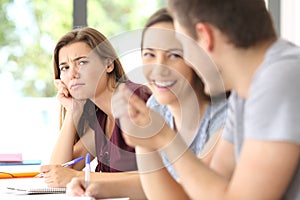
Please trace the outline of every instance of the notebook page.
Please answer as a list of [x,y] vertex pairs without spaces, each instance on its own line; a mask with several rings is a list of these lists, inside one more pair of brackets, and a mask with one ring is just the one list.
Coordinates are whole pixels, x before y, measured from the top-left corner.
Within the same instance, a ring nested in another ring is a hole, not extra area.
[[4,194],[0,194],[0,199],[11,200],[95,200],[94,198],[90,197],[72,197],[68,196],[65,194],[45,194],[27,195],[22,195]]
[[65,193],[66,189],[67,188],[49,188],[45,182],[43,178],[18,178],[16,179],[9,179],[6,184],[6,188],[8,193],[28,194],[50,194]]

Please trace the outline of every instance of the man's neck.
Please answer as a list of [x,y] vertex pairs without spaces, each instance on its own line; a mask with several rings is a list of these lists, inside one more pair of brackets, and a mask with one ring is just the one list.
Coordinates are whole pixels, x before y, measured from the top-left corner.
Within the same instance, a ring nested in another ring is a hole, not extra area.
[[276,39],[272,39],[260,44],[250,48],[246,49],[236,49],[227,54],[226,63],[226,67],[224,64],[224,68],[229,69],[224,73],[225,77],[225,81],[229,83],[231,89],[235,90],[239,95],[241,97],[247,99],[249,94],[249,90],[255,73],[262,63],[264,59],[266,52],[270,46],[274,43]]

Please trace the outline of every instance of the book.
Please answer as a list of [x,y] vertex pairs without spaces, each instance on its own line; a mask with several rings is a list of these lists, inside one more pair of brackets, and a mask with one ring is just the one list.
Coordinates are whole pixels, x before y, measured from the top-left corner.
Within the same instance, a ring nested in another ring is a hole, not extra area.
[[12,161],[8,162],[0,161],[0,166],[9,166],[24,165],[40,165],[42,161],[40,160],[20,160],[22,161],[17,161],[19,162],[15,161],[14,162]]
[[17,193],[20,194],[58,194],[67,192],[65,187],[61,188],[48,188],[50,187],[44,188],[39,188],[33,187],[35,188],[25,187],[20,188],[16,187],[7,187],[8,190],[12,190],[12,191]]
[[[2,197],[6,197],[3,199],[9,199],[10,196],[12,200],[13,199],[19,199],[16,197],[19,197],[23,199],[27,199],[26,196],[30,197],[30,199],[51,199],[70,200],[76,199],[81,200],[95,200],[95,198],[86,196],[82,197],[83,196],[77,197],[67,196],[65,187],[61,188],[49,188],[46,184],[44,178],[18,178],[14,179],[7,179],[3,181],[0,185],[0,199],[2,199]],[[110,198],[98,199],[101,200],[128,200],[131,198],[127,197],[121,197],[119,198]],[[1,190],[1,186],[5,186],[6,190],[7,191]],[[1,195],[1,191],[6,193]],[[34,197],[30,195],[34,195],[35,198]]]
[[22,158],[22,154],[20,153],[15,153],[5,154],[1,153],[0,156],[0,162],[6,163],[15,162],[15,163],[22,162],[23,160]]
[[4,172],[0,172],[0,179],[15,178],[25,178],[34,177],[38,175],[39,174],[41,173],[37,172],[22,172],[12,173]]
[[48,187],[43,178],[18,178],[16,179],[11,179],[11,181],[7,182],[7,184],[6,186],[7,192],[11,192],[21,194],[58,194],[67,192],[65,187],[53,188]]

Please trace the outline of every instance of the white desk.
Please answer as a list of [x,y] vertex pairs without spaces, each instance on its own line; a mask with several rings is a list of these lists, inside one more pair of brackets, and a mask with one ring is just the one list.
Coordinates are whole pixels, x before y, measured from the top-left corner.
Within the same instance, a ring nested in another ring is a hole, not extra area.
[[77,200],[75,199],[82,200],[90,200],[94,198],[86,197],[70,197],[64,194],[37,194],[33,195],[9,194],[1,194],[0,192],[0,199],[7,200],[21,200],[19,199],[26,200],[62,200]]
[[[7,200],[17,200],[21,199],[40,200],[46,200],[50,199],[61,200],[93,200],[93,198],[89,197],[72,197],[68,196],[65,194],[30,194],[32,195],[16,193],[7,189],[6,187],[11,185],[12,183],[19,184],[19,182],[26,182],[31,181],[29,180],[33,178],[18,178],[16,179],[0,179],[0,199]],[[129,200],[129,198],[107,198],[109,199],[105,199],[106,200]],[[42,179],[37,178],[35,180],[39,179],[41,181]],[[35,182],[33,179],[32,182]],[[105,200],[103,199],[101,199],[101,200]]]
[[40,165],[10,165],[6,166],[0,166],[0,172],[16,173],[21,172],[39,172],[40,170]]

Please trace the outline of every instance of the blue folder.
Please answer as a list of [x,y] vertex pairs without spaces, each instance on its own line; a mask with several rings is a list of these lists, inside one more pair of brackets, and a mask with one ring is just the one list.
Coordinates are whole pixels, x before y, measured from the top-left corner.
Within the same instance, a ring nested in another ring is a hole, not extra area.
[[21,162],[0,162],[0,166],[8,166],[23,165],[40,165],[42,161],[40,160],[24,160]]

